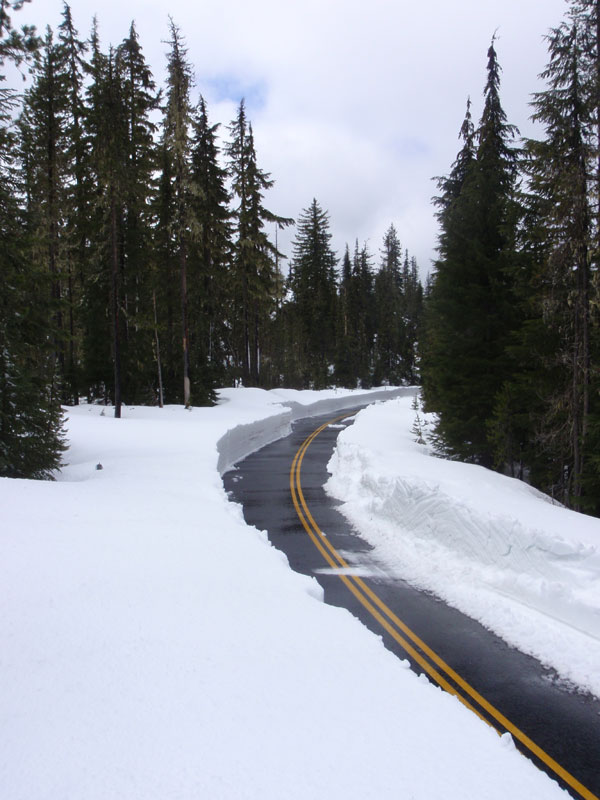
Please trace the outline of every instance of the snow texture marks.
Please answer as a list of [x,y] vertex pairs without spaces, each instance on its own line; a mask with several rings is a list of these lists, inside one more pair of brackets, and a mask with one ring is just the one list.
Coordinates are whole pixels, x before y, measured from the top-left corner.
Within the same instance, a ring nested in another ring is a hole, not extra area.
[[600,555],[600,521],[553,505],[549,498],[519,482],[472,465],[435,458],[427,447],[415,443],[410,433],[415,412],[404,398],[361,411],[353,426],[340,434],[329,468],[332,473],[327,489],[343,503],[342,510],[366,539],[375,546],[379,558],[415,584],[431,590],[502,635],[507,641],[534,655],[572,681],[600,695]]

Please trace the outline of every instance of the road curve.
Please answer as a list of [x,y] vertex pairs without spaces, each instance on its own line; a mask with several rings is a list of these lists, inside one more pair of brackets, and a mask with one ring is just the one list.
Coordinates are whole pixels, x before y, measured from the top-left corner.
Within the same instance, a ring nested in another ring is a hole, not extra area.
[[[324,588],[326,602],[346,608],[381,637],[388,648],[453,694],[500,732],[510,730],[518,747],[578,799],[597,800],[600,795],[600,701],[568,690],[536,660],[512,648],[477,623],[429,594],[419,591],[390,575],[372,554],[372,548],[354,532],[322,488],[327,476],[326,467],[340,429],[330,427],[332,416],[297,421],[291,435],[255,452],[222,477],[230,498],[242,504],[246,522],[267,531],[272,544],[285,552],[293,569],[316,577]],[[343,415],[346,424],[351,422],[351,409]]]

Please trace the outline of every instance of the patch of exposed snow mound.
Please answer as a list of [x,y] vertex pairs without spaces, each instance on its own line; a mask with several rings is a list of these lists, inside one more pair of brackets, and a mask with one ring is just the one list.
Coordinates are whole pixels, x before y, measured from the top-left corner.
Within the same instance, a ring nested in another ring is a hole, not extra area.
[[369,407],[358,415],[354,424],[340,434],[329,468],[332,475],[327,485],[328,491],[343,502],[341,509],[386,563],[406,579],[436,593],[497,632],[515,646],[537,657],[570,680],[600,695],[600,677],[597,666],[600,661],[600,521],[554,505],[549,498],[521,482],[477,466],[436,458],[428,447],[415,443],[415,412],[408,397]]

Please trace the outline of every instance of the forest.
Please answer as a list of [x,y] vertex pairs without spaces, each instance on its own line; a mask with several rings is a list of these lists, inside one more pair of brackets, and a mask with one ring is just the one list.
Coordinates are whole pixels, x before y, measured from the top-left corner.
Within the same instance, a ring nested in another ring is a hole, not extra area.
[[[63,453],[62,408],[84,400],[110,405],[118,417],[122,404],[212,404],[218,387],[230,385],[309,388],[420,383],[423,407],[438,418],[432,439],[441,456],[477,463],[527,481],[570,508],[600,514],[599,302],[600,186],[600,0],[567,0],[564,19],[546,35],[548,54],[542,88],[530,97],[538,138],[525,140],[507,118],[501,102],[501,69],[493,37],[482,66],[483,105],[476,116],[468,99],[456,159],[438,180],[434,202],[439,225],[436,261],[423,289],[416,264],[391,223],[377,253],[356,240],[341,256],[332,249],[329,212],[312,198],[294,221],[266,208],[273,177],[259,165],[252,127],[243,98],[225,132],[211,122],[180,27],[170,20],[166,86],[157,87],[133,23],[120,45],[103,49],[96,20],[87,38],[78,34],[67,2],[56,32],[16,26],[21,0],[0,0],[0,64],[28,71],[27,89],[20,94],[0,83],[0,475],[14,477],[51,477]],[[277,231],[294,225],[290,259],[279,251]]]
[[437,211],[440,228],[438,255],[425,306],[425,320],[420,345],[424,406],[439,415],[436,435],[440,449],[448,455],[501,470],[528,481],[571,509],[600,513],[600,453],[598,272],[600,223],[600,0],[570,0],[564,20],[546,36],[549,60],[541,76],[546,87],[531,97],[532,116],[545,136],[539,140],[520,140],[500,101],[500,68],[493,40],[489,48],[483,110],[477,127],[472,120],[470,101],[460,133],[462,146],[448,175],[438,179]]
[[[224,136],[210,120],[206,102],[193,85],[193,68],[181,29],[170,19],[166,86],[157,87],[133,23],[120,45],[102,49],[97,19],[86,39],[75,28],[70,6],[65,2],[58,30],[39,31],[15,24],[23,0],[0,0],[0,63],[19,66],[28,79],[23,93],[0,84],[0,237],[0,477],[51,477],[63,452],[62,408],[84,400],[112,405],[118,418],[123,404],[212,404],[220,386],[319,388],[330,386],[360,387],[416,381],[416,335],[424,298],[415,259],[404,249],[391,223],[376,256],[357,241],[340,258],[332,249],[329,216],[315,198],[300,212],[296,223],[269,210],[264,199],[274,180],[259,165],[252,128],[243,98]],[[296,224],[292,256],[288,260],[277,248],[277,230]]]

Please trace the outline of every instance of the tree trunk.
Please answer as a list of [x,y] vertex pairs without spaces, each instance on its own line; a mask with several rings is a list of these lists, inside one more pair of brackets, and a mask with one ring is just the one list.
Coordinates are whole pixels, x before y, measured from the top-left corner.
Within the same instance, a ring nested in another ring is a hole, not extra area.
[[184,393],[184,404],[186,409],[191,408],[190,393],[189,360],[189,338],[187,314],[187,289],[186,258],[185,241],[180,241],[181,291],[182,332],[183,336],[183,371]]
[[158,331],[157,309],[156,304],[156,294],[153,290],[154,327],[155,337],[155,346],[158,374],[159,396],[159,407],[163,409],[164,402],[162,376],[162,372],[160,350]]
[[114,371],[114,390],[115,418],[121,418],[121,376],[120,353],[119,320],[119,266],[118,251],[117,208],[114,193],[114,186],[111,187],[111,299]]

